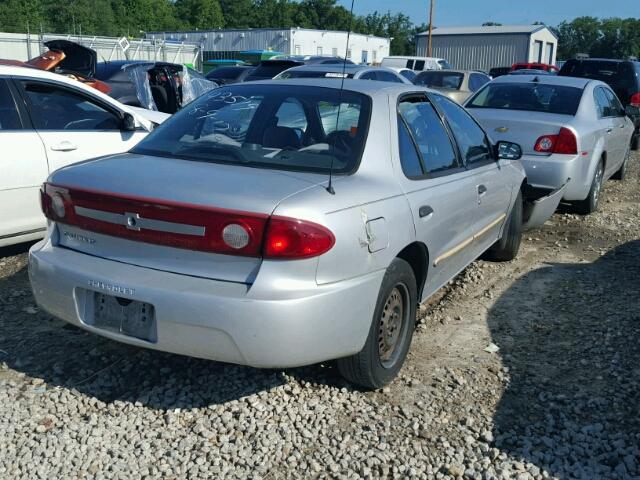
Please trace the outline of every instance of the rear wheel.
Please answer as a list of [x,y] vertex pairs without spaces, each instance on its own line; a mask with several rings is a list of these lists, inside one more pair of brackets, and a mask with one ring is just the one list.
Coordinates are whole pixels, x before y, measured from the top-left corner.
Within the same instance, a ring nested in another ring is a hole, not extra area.
[[630,150],[628,150],[624,160],[623,163],[619,169],[612,177],[612,178],[617,180],[624,181],[627,175],[628,164],[630,155]]
[[521,242],[522,235],[523,215],[523,207],[522,192],[519,192],[508,219],[502,237],[495,244],[490,247],[486,254],[487,259],[495,261],[509,261],[515,259],[518,253]]
[[632,139],[631,146],[631,150],[638,151],[636,150],[640,150],[640,133],[639,133],[635,135],[634,135]]
[[414,330],[417,300],[417,291],[416,280],[411,266],[404,260],[396,258],[386,271],[378,297],[370,330],[365,345],[359,353],[337,361],[338,368],[343,377],[352,383],[368,389],[382,388],[396,377],[406,358]]
[[585,200],[575,202],[574,204],[578,213],[586,215],[594,212],[597,210],[604,177],[604,164],[602,160],[600,160],[596,168],[588,196]]

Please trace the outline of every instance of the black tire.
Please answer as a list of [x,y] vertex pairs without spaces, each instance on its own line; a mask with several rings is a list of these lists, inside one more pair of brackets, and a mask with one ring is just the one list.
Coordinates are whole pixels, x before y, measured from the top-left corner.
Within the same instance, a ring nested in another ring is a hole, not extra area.
[[600,194],[602,189],[604,173],[604,164],[602,160],[600,160],[596,168],[588,196],[587,198],[581,201],[574,202],[575,209],[580,214],[587,215],[592,213],[597,210],[600,198]]
[[489,249],[486,254],[486,258],[493,261],[510,261],[516,258],[521,244],[523,221],[523,207],[522,192],[519,191],[513,206],[501,238],[493,245]]
[[[350,382],[366,389],[379,389],[392,381],[397,375],[406,359],[415,326],[417,299],[417,289],[415,276],[410,265],[403,259],[395,258],[386,271],[378,296],[369,333],[363,349],[355,355],[337,360],[337,365],[341,375]],[[402,310],[398,314],[397,307],[398,296],[402,297]]]
[[619,169],[612,177],[613,179],[621,181],[624,181],[627,175],[628,166],[630,155],[630,150],[628,150],[623,163]]
[[639,132],[632,137],[631,146],[631,150],[635,151],[640,150],[640,132]]

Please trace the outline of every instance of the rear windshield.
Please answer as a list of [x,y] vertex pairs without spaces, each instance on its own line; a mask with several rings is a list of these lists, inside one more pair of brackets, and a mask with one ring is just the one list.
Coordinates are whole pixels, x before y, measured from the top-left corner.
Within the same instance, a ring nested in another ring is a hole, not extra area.
[[357,168],[366,140],[372,100],[363,94],[331,88],[306,86],[242,84],[219,88],[204,95],[181,110],[155,130],[134,148],[131,152],[156,156],[256,167],[328,173],[330,167],[334,173],[350,173]]
[[257,66],[247,78],[247,81],[254,79],[270,79],[274,77],[283,71],[289,68],[300,65],[300,63],[294,62],[282,62],[275,61],[271,62],[264,62]]
[[462,83],[464,76],[462,73],[435,71],[431,71],[427,72],[424,72],[418,75],[414,80],[414,84],[419,85],[442,88],[459,89]]
[[573,87],[537,83],[490,83],[475,96],[465,107],[470,108],[484,108],[544,112],[556,114],[575,115],[582,96],[583,90]]
[[234,79],[240,76],[245,69],[241,67],[220,67],[214,70],[213,70],[206,75],[207,78],[212,79]]
[[596,60],[582,61],[568,60],[563,66],[559,75],[594,79],[606,82],[610,84],[615,82],[617,76],[622,63],[616,62]]
[[318,71],[302,70],[283,71],[278,77],[279,79],[300,78],[352,78],[355,76],[351,73],[333,72],[322,71],[318,69]]

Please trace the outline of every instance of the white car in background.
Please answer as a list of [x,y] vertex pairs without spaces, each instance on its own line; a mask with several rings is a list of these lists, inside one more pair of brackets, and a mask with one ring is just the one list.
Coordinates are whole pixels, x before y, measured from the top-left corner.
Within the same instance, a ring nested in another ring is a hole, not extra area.
[[53,170],[81,161],[105,155],[125,152],[132,148],[169,115],[151,112],[126,106],[104,94],[77,81],[58,74],[24,67],[0,66],[0,144],[2,148],[0,161],[0,247],[44,237],[46,222],[39,205],[39,188]]
[[451,69],[452,67],[445,59],[433,57],[403,56],[390,56],[382,58],[381,67],[394,68],[394,69],[405,68],[418,72],[426,70],[436,70]]

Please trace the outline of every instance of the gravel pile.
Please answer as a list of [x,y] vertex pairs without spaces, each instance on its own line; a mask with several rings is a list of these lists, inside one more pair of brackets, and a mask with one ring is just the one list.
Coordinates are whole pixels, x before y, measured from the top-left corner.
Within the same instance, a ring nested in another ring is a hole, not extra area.
[[101,479],[319,478],[558,479],[579,478],[640,479],[640,241],[640,170],[636,154],[627,183],[607,182],[602,211],[586,218],[561,209],[544,228],[526,233],[520,258],[505,265],[477,261],[420,310],[418,329],[407,364],[394,384],[378,392],[358,392],[339,378],[332,364],[281,371],[256,370],[132,348],[91,335],[51,318],[34,305],[27,279],[25,254],[18,248],[0,250],[0,479],[90,478]]

